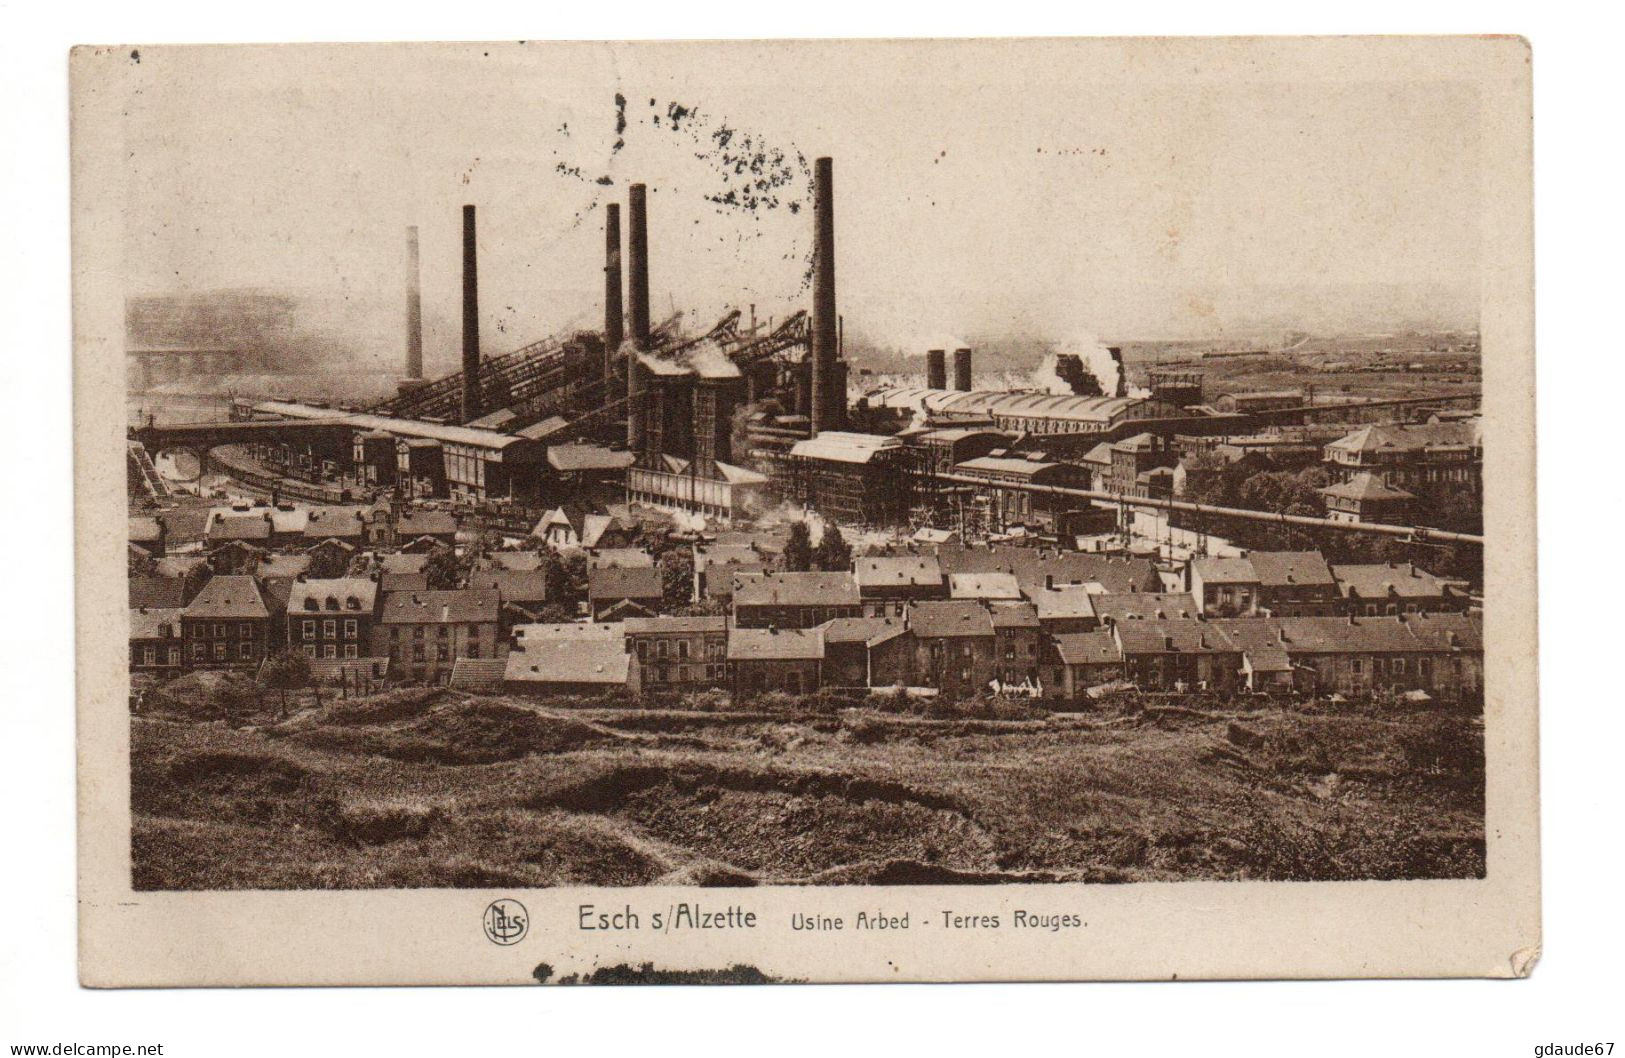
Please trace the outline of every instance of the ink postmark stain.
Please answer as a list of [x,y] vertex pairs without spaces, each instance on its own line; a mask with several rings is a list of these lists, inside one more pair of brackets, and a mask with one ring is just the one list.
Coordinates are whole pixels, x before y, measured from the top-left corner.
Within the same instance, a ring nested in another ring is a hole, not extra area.
[[483,926],[486,936],[492,943],[505,946],[518,943],[527,934],[529,921],[528,913],[523,904],[513,899],[498,899],[487,906],[483,918]]

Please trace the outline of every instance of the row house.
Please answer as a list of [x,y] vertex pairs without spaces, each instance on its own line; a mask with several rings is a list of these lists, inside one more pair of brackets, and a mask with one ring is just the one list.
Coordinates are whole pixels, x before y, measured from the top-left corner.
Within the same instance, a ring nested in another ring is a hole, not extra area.
[[1390,563],[1341,564],[1329,567],[1340,599],[1342,612],[1362,616],[1391,616],[1405,614],[1462,612],[1468,608],[1470,598],[1462,582],[1437,577],[1413,563]]
[[268,598],[255,578],[247,575],[216,575],[209,580],[182,612],[181,622],[186,642],[186,664],[191,668],[237,668],[252,671],[283,641],[280,609]]
[[741,574],[734,577],[733,600],[734,623],[741,628],[809,629],[836,618],[862,616],[863,608],[859,587],[853,574],[841,572],[785,572],[781,573]]
[[910,604],[906,617],[914,651],[912,677],[923,685],[936,687],[946,695],[957,697],[976,696],[987,689],[997,673],[997,644],[991,609],[979,602],[946,600]]
[[947,598],[948,588],[940,563],[934,556],[915,554],[859,557],[854,563],[854,575],[864,615],[872,617],[902,617],[911,602]]
[[1291,618],[1280,621],[1282,645],[1292,659],[1298,689],[1310,693],[1337,693],[1353,697],[1384,691],[1399,693],[1419,691],[1434,697],[1451,699],[1475,696],[1483,689],[1483,650],[1481,622],[1475,614],[1418,614],[1391,617]]
[[728,634],[727,653],[735,693],[745,695],[774,691],[794,695],[815,692],[822,684],[822,668],[825,650],[823,628],[757,628],[735,627]]
[[1036,607],[1030,602],[998,602],[990,604],[990,616],[994,634],[995,662],[995,679],[1005,688],[1027,688],[1036,693],[1041,684],[1040,661],[1041,629]]
[[499,656],[500,594],[494,589],[460,589],[456,590],[385,592],[372,636],[372,657],[389,657],[392,672],[418,683],[440,683],[450,676],[456,657],[490,658]]
[[182,607],[142,607],[130,608],[130,675],[146,674],[165,679],[180,675],[185,667]]
[[286,641],[310,658],[354,660],[365,656],[374,641],[372,635],[379,595],[378,582],[371,577],[317,578],[298,577],[292,583],[286,606]]
[[577,622],[557,624],[526,624],[513,628],[511,649],[507,652],[502,677],[503,690],[518,694],[560,694],[597,695],[616,690],[624,690],[634,678],[635,655],[628,652],[624,626],[618,623]]
[[588,569],[588,599],[591,613],[595,621],[613,620],[626,616],[651,616],[658,613],[664,601],[664,578],[660,568],[650,567],[601,567]]
[[1249,560],[1257,576],[1258,608],[1272,616],[1326,616],[1338,614],[1342,607],[1336,580],[1320,551],[1257,551],[1250,553]]
[[906,673],[898,673],[895,667],[876,673],[873,661],[873,647],[892,640],[906,629],[902,617],[865,616],[835,619],[821,626],[825,650],[822,679],[823,685],[834,687],[866,687],[895,685],[906,682]]
[[1251,561],[1245,557],[1196,557],[1189,562],[1187,572],[1190,593],[1204,615],[1222,617],[1257,614],[1259,608],[1260,582],[1259,576]]
[[693,563],[694,579],[693,600],[700,603],[714,602],[726,605],[731,601],[733,580],[735,574],[762,573],[770,569],[773,556],[752,543],[727,545],[696,543],[693,547]]
[[623,622],[626,652],[633,657],[630,679],[631,689],[636,693],[677,692],[725,685],[727,681],[728,618],[721,616],[662,616],[649,618],[629,618]]
[[1481,487],[1483,455],[1481,419],[1421,424],[1375,424],[1362,427],[1324,446],[1324,463],[1342,483],[1363,475],[1369,475],[1382,485],[1396,490],[1414,490],[1444,483],[1466,486],[1476,491]]

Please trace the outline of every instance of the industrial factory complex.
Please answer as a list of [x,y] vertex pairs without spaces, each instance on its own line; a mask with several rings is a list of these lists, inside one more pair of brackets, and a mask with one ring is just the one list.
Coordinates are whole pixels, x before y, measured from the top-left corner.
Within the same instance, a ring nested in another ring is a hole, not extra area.
[[[339,677],[580,691],[728,686],[743,691],[917,685],[964,694],[995,686],[1066,697],[1096,682],[1472,693],[1478,688],[1477,585],[1406,563],[1330,563],[1315,550],[1250,552],[1224,538],[1222,526],[1252,521],[1435,545],[1480,546],[1477,534],[1429,527],[1417,498],[1438,485],[1477,491],[1483,457],[1474,394],[1318,401],[1307,391],[1207,394],[1201,371],[1155,365],[1132,387],[1118,348],[1057,353],[1041,386],[979,389],[973,348],[924,349],[917,378],[867,376],[849,368],[839,307],[833,161],[813,164],[811,304],[779,321],[736,310],[703,332],[651,316],[648,194],[636,183],[621,203],[604,210],[603,325],[486,357],[481,339],[475,205],[463,207],[461,371],[425,379],[417,229],[409,229],[404,376],[389,398],[367,407],[272,394],[236,398],[225,420],[131,428],[132,669],[164,675],[206,667],[256,668],[282,645],[326,664]],[[1230,468],[1282,473],[1326,467],[1317,502],[1273,510],[1214,502],[1199,486]],[[185,529],[155,455],[192,450],[235,498]],[[809,569],[766,524],[805,516],[866,540],[839,568]],[[566,598],[541,551],[587,553],[585,592]],[[459,582],[433,584],[425,569],[441,550]],[[669,553],[687,562],[674,593]]]

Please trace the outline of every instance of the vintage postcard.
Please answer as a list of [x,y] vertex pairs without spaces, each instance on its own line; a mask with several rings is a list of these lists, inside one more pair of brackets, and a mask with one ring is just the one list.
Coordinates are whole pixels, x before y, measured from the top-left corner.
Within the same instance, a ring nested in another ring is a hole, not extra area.
[[1524,976],[1539,957],[1530,48],[1516,37],[79,47],[71,56],[77,469],[81,977],[93,986]]

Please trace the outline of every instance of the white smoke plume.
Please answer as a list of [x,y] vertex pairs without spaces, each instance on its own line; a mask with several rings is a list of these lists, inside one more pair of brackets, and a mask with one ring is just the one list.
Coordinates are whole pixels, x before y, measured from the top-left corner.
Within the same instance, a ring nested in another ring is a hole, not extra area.
[[1092,333],[1080,330],[1074,333],[1072,338],[1062,346],[1062,351],[1076,354],[1081,358],[1085,366],[1099,382],[1103,393],[1108,396],[1115,395],[1120,379],[1120,367],[1113,359],[1106,345]]
[[1072,386],[1057,373],[1058,354],[1051,353],[1046,355],[1030,377],[1031,386],[1037,391],[1052,395],[1071,395],[1073,391]]
[[728,355],[713,341],[703,341],[685,352],[684,356],[689,366],[702,376],[715,378],[740,376],[740,370]]

